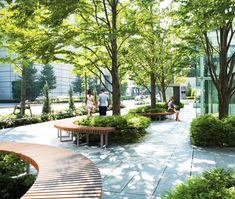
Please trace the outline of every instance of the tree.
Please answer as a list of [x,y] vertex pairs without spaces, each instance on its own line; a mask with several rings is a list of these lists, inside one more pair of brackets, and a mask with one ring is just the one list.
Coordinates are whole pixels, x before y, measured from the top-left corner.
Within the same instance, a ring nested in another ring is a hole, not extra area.
[[[73,41],[73,46],[83,49],[72,56],[73,63],[74,63],[78,73],[84,73],[84,70],[91,73],[98,78],[103,87],[108,91],[112,93],[113,109],[113,114],[120,114],[120,69],[122,65],[123,56],[122,51],[124,44],[133,32],[134,26],[129,23],[129,27],[125,21],[128,14],[127,9],[127,3],[116,0],[109,1],[105,0],[103,1],[88,1],[87,10],[84,12],[77,13],[76,20],[76,28],[80,26],[80,36],[75,38]],[[112,89],[106,86],[106,82],[111,85]],[[111,79],[107,78],[110,73]]]
[[206,0],[194,0],[188,1],[178,0],[180,6],[178,8],[177,12],[178,21],[182,22],[179,24],[181,32],[185,32],[185,39],[194,38],[194,42],[196,41],[199,49],[201,47],[204,51],[206,60],[206,64],[208,68],[211,79],[216,88],[218,94],[219,118],[222,119],[228,115],[229,105],[231,98],[235,92],[235,87],[234,80],[235,74],[234,70],[235,58],[235,52],[231,48],[231,43],[234,37],[234,26],[235,8],[233,0],[216,0],[212,1]]
[[75,81],[72,82],[73,87],[73,91],[76,93],[82,94],[80,93],[84,92],[84,88],[82,83],[83,81],[83,80],[79,74],[77,74],[76,77]]
[[[26,99],[31,101],[35,99],[39,94],[39,87],[37,79],[37,70],[33,65],[33,63],[31,63],[26,69]],[[21,76],[19,80],[18,78],[17,80],[12,82],[12,89],[13,99],[20,100],[21,92],[21,81],[22,83]]]
[[131,66],[130,76],[136,83],[145,87],[149,92],[151,96],[151,106],[153,109],[156,105],[156,71],[159,64],[159,43],[161,40],[160,36],[163,29],[160,26],[160,19],[161,21],[160,11],[159,7],[160,3],[159,1],[137,1],[136,15],[135,20],[138,25],[138,31],[135,37],[132,37],[129,43],[130,44],[129,53],[129,67]]
[[121,84],[121,94],[122,96],[126,96],[126,92],[128,87],[128,85],[127,81],[122,81]]
[[40,75],[39,76],[39,82],[40,92],[44,91],[43,90],[43,88],[46,83],[47,82],[49,90],[55,89],[56,87],[56,77],[54,73],[53,66],[49,64],[45,64],[43,67],[43,68]]
[[46,84],[44,86],[43,90],[44,96],[44,100],[42,109],[42,113],[45,114],[51,113],[51,106],[49,94],[49,87],[47,81]]
[[71,111],[75,111],[76,109],[73,98],[73,91],[71,86],[70,85],[69,94],[69,110]]
[[186,87],[186,96],[191,96],[192,91],[192,87],[190,83],[188,82],[187,86]]
[[[113,114],[120,114],[120,69],[126,59],[124,52],[126,42],[130,37],[135,29],[135,23],[131,23],[131,18],[135,13],[128,10],[129,1],[110,0],[97,1],[87,0],[66,2],[62,0],[52,1],[40,1],[38,0],[27,2],[20,0],[14,2],[14,11],[19,15],[13,16],[20,19],[24,22],[28,22],[27,17],[30,21],[37,22],[37,30],[34,32],[44,33],[32,42],[34,49],[31,49],[33,55],[37,54],[37,58],[48,64],[51,61],[62,61],[66,63],[74,64],[78,73],[82,74],[90,72],[88,76],[92,74],[96,76],[107,91],[112,92],[113,104]],[[108,78],[108,74],[112,77],[112,81]],[[106,87],[106,83],[108,83],[111,87]]]
[[38,43],[38,39],[41,40],[45,32],[43,30],[39,30],[37,23],[44,13],[37,12],[33,14],[32,9],[36,8],[30,4],[33,2],[27,2],[27,5],[22,4],[22,1],[9,1],[5,4],[5,7],[0,9],[0,15],[1,13],[0,21],[1,43],[0,41],[1,48],[6,49],[9,55],[1,59],[2,62],[6,62],[13,65],[16,69],[21,75],[21,108],[20,112],[23,116],[25,113],[26,89],[26,68],[33,62],[37,59],[34,52]]

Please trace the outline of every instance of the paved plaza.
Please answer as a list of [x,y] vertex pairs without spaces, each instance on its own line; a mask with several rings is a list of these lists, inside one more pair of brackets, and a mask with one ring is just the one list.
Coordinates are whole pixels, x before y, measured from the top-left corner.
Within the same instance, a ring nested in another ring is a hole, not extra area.
[[204,148],[194,147],[190,144],[189,137],[189,132],[190,124],[195,115],[195,111],[192,104],[188,104],[180,112],[180,117],[181,121],[177,122],[172,119],[168,119],[164,121],[158,121],[152,122],[149,128],[147,129],[148,133],[142,141],[138,143],[120,146],[112,145],[105,149],[101,149],[97,146],[86,146],[78,147],[70,142],[65,142],[61,143],[57,137],[57,130],[53,127],[54,121],[7,129],[0,130],[0,140],[10,140],[14,141],[35,143],[45,144],[67,148],[77,151],[95,162],[101,173],[103,182],[103,199],[158,199],[165,191],[170,189],[175,185],[182,182],[190,176],[198,175],[204,170],[216,167],[231,168],[235,169],[235,148]]

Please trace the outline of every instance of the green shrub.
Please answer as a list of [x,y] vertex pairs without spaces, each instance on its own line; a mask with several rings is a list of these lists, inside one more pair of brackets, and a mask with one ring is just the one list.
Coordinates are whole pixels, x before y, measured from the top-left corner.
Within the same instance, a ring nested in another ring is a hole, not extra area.
[[135,98],[134,96],[121,96],[121,100],[131,100]]
[[69,95],[69,108],[70,112],[72,112],[76,110],[75,103],[74,105],[73,92],[71,85],[68,93]]
[[31,124],[38,123],[59,119],[67,118],[76,116],[86,114],[85,107],[80,107],[73,111],[68,109],[61,110],[53,113],[45,114],[47,113],[37,115],[33,115],[31,118],[29,115],[20,116],[20,114],[10,114],[2,116],[0,116],[0,129],[5,128],[15,127],[25,125]]
[[235,146],[235,116],[230,116],[226,118],[223,120],[219,120],[216,116],[208,114],[204,114],[206,115],[199,116],[198,118],[194,118],[191,124],[190,133],[190,137],[192,144],[199,146]]
[[159,112],[165,112],[167,109],[165,105],[161,104],[157,104],[156,107],[157,108],[151,108],[151,106],[143,106],[139,107],[129,110],[129,113],[133,114],[134,113],[143,113],[154,112],[158,113]]
[[184,102],[180,101],[180,105],[179,103],[180,108],[184,108]]
[[190,129],[190,137],[192,144],[199,146],[222,146],[223,144],[223,122],[217,118],[209,114],[205,114],[193,119]]
[[230,116],[228,117],[223,120],[224,126],[224,139],[223,141],[225,144],[226,145],[235,147],[235,116]]
[[25,193],[32,185],[36,179],[35,175],[28,175],[20,176],[19,178],[19,175],[24,173],[26,169],[26,162],[21,160],[20,160],[19,156],[16,155],[11,153],[0,153],[0,188],[1,186],[0,193],[0,198],[3,199],[10,199],[21,198]]
[[217,169],[214,169],[203,172],[202,176],[200,176],[190,177],[187,181],[176,186],[173,190],[174,191],[169,192],[164,196],[161,198],[166,199],[230,199],[235,198],[233,194],[234,193],[235,179],[235,172],[231,170],[229,170],[225,171],[224,169],[215,168]]
[[49,87],[47,81],[46,82],[46,83],[43,88],[44,98],[43,106],[42,109],[42,113],[45,114],[51,113],[51,104],[49,94]]
[[129,114],[125,116],[96,116],[89,118],[88,117],[78,121],[77,124],[81,125],[90,126],[96,126],[111,127],[115,127],[115,131],[109,139],[111,143],[129,143],[138,141],[141,138],[146,134],[145,128],[147,128],[148,127],[150,123],[150,119],[141,116],[130,114]]

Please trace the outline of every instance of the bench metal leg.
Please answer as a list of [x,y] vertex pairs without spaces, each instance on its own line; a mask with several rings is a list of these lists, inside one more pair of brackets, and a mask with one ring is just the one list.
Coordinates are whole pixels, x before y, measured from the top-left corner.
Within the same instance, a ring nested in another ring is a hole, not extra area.
[[86,143],[89,144],[89,135],[90,134],[86,133]]
[[103,143],[103,133],[101,133],[100,136],[100,146],[102,149],[104,144]]
[[108,134],[109,133],[105,134],[105,146],[108,146]]
[[77,146],[79,146],[79,143],[80,133],[77,133]]
[[61,137],[60,136],[60,129],[57,129],[57,138]]
[[[63,131],[60,129],[58,129],[58,133],[57,134],[59,135],[57,135],[61,142],[70,141],[74,140],[73,139],[73,133],[69,131],[66,131],[66,135],[63,135]],[[62,140],[64,139],[61,138],[70,138],[68,139]]]

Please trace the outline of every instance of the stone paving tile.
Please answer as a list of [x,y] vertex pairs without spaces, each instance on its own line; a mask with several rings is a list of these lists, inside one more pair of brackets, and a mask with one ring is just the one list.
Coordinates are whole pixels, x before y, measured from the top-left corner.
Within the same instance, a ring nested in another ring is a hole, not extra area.
[[158,165],[149,163],[147,164],[139,165],[138,169],[138,173],[134,176],[128,184],[123,191],[123,193],[134,194],[144,194],[148,196],[151,196],[153,193],[155,189],[155,188],[158,184],[160,178],[164,170],[165,165]]
[[104,192],[102,199],[150,199],[150,197],[142,194],[123,194],[112,192]]
[[189,176],[189,174],[187,173],[179,172],[171,173],[165,172],[162,177],[161,176],[160,182],[155,191],[153,195],[153,199],[161,197],[160,196],[165,194],[165,192],[171,190],[175,186],[185,181]]
[[195,147],[194,150],[193,164],[192,165],[191,175],[195,176],[196,175],[200,175],[203,171],[207,169],[211,169],[216,167],[215,154],[212,150],[208,149],[203,149]]
[[105,191],[120,192],[121,192],[134,176],[134,175],[138,173],[137,170],[136,165],[134,164],[121,164],[120,166],[115,169],[110,173],[108,173],[104,176],[103,181],[103,188]]
[[223,152],[219,153],[215,155],[216,163],[216,167],[224,168],[226,169],[231,168],[235,169],[235,149],[231,151],[227,151],[227,154],[226,154]]

